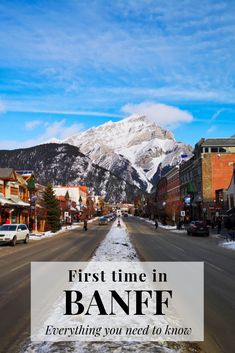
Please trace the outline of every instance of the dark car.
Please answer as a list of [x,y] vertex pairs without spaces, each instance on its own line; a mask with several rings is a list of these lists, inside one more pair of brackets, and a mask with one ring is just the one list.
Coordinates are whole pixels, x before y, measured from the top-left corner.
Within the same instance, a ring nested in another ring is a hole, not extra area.
[[99,221],[99,225],[107,225],[109,221],[107,217],[100,217]]
[[190,235],[200,235],[209,236],[209,228],[205,221],[192,221],[189,225],[188,229],[187,230],[187,234]]

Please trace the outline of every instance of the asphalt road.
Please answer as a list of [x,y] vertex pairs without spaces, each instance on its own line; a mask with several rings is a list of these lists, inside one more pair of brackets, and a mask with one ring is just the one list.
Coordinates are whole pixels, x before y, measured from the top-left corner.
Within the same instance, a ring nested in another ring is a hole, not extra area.
[[134,217],[130,217],[125,219],[132,241],[142,261],[205,261],[205,342],[199,345],[207,353],[233,353],[235,348],[235,265],[235,252],[218,246],[219,239],[208,237],[194,237],[176,233],[159,228],[155,230],[154,226],[144,221]]
[[[155,230],[153,226],[143,221],[133,217],[125,218],[132,242],[143,261],[205,261],[205,341],[201,346],[206,353],[230,353],[234,352],[235,341],[234,337],[235,319],[234,301],[235,285],[235,252],[217,246],[219,240],[214,238],[190,237],[184,234],[177,234],[161,229]],[[7,246],[0,246],[0,352],[9,353],[17,353],[22,351],[22,344],[29,339],[30,329],[30,261],[88,261],[95,250],[107,233],[111,225],[101,227],[94,223],[89,225],[89,229],[87,233],[80,229],[75,230],[40,241],[30,241],[29,245],[19,244],[14,248]]]
[[94,222],[88,225],[89,230],[85,233],[83,229],[77,229],[49,238],[38,241],[32,240],[27,244],[17,244],[14,248],[6,245],[0,246],[0,353],[17,353],[21,351],[23,343],[29,339],[30,331],[30,261],[88,261],[97,247],[104,238],[112,224],[101,226]]

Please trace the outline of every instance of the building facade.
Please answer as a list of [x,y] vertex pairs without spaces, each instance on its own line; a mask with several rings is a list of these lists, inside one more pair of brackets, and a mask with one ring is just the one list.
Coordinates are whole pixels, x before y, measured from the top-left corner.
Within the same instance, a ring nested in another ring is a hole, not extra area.
[[173,224],[174,224],[179,220],[182,208],[181,196],[180,191],[180,181],[179,166],[175,166],[166,174],[165,175],[167,187],[167,197],[165,201],[166,203],[165,207],[168,220]]
[[157,211],[157,215],[161,220],[165,221],[167,217],[166,209],[167,201],[167,179],[164,175],[159,181],[156,188],[156,201]]
[[26,182],[21,176],[17,174],[13,168],[0,168],[0,224],[8,223],[27,223],[28,225],[29,219],[29,209],[30,211],[29,195]]
[[235,208],[235,162],[233,165],[233,173],[229,187],[227,191],[227,199],[228,209],[230,209]]
[[184,208],[187,214],[193,219],[213,218],[224,212],[224,207],[218,200],[218,190],[228,189],[233,173],[233,165],[235,162],[235,138],[227,138],[223,139],[202,139],[195,145],[194,156],[186,162],[181,164],[180,169],[181,198],[183,202]]

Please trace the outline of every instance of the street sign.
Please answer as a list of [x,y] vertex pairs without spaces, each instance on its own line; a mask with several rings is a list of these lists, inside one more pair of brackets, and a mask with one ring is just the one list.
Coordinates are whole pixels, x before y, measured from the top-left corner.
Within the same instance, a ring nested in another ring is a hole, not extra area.
[[185,211],[181,211],[181,217],[185,217]]

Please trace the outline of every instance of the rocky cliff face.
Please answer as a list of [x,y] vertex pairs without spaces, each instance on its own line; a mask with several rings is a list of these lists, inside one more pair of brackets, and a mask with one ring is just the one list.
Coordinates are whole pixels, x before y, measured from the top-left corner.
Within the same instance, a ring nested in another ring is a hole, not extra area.
[[[51,143],[29,148],[13,150],[4,150],[0,151],[0,167],[10,167],[17,169],[34,170],[39,182],[43,184],[51,183],[55,185],[86,185],[94,189],[95,194],[101,195],[111,202],[132,201],[134,196],[140,193],[139,189],[133,185],[131,185],[126,181],[107,170],[93,163],[90,158],[79,151],[78,147],[66,144],[59,144]],[[123,165],[123,176],[125,173],[125,169]]]
[[167,170],[181,161],[183,155],[192,156],[189,148],[184,144],[175,141],[174,136],[170,131],[163,129],[153,122],[144,116],[132,116],[117,122],[109,122],[97,127],[88,130],[82,133],[67,139],[63,142],[79,147],[82,153],[90,157],[93,162],[109,170],[129,183],[137,186],[143,190],[151,191],[160,175],[160,170]]

